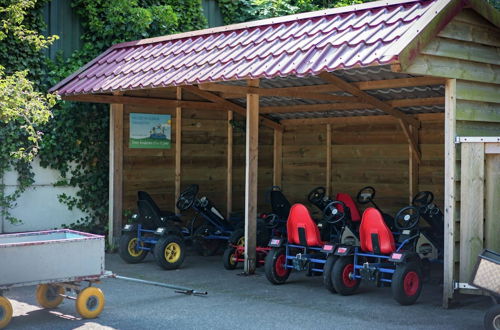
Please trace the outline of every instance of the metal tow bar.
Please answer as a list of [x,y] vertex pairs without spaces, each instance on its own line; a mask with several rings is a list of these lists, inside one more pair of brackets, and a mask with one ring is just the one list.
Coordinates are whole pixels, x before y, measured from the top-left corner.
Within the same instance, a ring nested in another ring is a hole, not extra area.
[[206,291],[196,291],[196,290],[164,283],[144,280],[139,279],[135,278],[125,277],[114,274],[110,277],[122,280],[150,285],[162,287],[172,289],[174,289],[176,293],[180,293],[188,295],[206,296],[209,293]]

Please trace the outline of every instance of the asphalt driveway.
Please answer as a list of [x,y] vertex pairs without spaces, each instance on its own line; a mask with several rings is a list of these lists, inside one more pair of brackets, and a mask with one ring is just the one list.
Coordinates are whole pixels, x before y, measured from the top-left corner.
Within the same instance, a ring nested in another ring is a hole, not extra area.
[[455,329],[481,329],[483,314],[489,303],[484,297],[466,296],[459,307],[447,310],[441,309],[441,288],[436,278],[425,286],[419,301],[414,306],[400,306],[392,299],[390,289],[380,289],[369,284],[361,286],[358,294],[346,297],[332,294],[324,288],[321,277],[306,277],[304,273],[293,273],[285,285],[276,286],[269,283],[259,267],[257,275],[248,277],[238,275],[242,270],[227,271],[223,268],[221,256],[209,257],[188,256],[181,269],[173,271],[162,271],[150,256],[143,263],[133,265],[125,264],[115,253],[106,256],[106,268],[120,275],[168,283],[208,291],[208,297],[182,295],[171,290],[113,279],[106,279],[99,285],[106,297],[106,305],[102,314],[95,320],[81,320],[75,310],[74,301],[66,300],[55,310],[44,310],[37,306],[34,296],[35,287],[16,288],[6,293],[14,307],[14,317],[8,329],[215,329]]

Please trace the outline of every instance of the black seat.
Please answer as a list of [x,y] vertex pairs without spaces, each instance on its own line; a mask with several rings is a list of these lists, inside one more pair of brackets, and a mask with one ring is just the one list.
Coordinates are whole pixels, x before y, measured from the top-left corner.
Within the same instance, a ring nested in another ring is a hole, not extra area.
[[138,199],[139,201],[143,200],[148,202],[149,204],[153,209],[160,217],[164,217],[170,220],[178,222],[182,222],[181,221],[176,215],[174,212],[161,210],[160,209],[152,198],[147,192],[143,191],[138,191]]
[[137,205],[139,214],[142,225],[148,229],[155,229],[159,227],[163,227],[167,224],[167,219],[161,216],[153,206],[146,200],[138,200]]
[[284,195],[279,187],[273,187],[270,192],[270,199],[272,210],[272,212],[282,219],[287,219],[290,212],[291,205],[290,203]]

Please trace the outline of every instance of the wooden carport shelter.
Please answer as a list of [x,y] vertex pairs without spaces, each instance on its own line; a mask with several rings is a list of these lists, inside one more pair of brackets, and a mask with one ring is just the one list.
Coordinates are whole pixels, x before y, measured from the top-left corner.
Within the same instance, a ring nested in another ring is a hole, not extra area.
[[[252,274],[255,267],[256,222],[259,188],[282,184],[289,199],[299,202],[314,185],[326,185],[329,194],[334,189],[353,193],[365,184],[377,184],[386,198],[384,207],[393,210],[404,205],[419,190],[433,190],[445,213],[444,303],[447,307],[456,289],[464,291],[477,255],[484,246],[499,251],[500,161],[499,157],[500,111],[500,14],[483,0],[401,0],[370,3],[130,42],[115,45],[53,88],[67,101],[111,103],[110,137],[110,240],[120,235],[123,203],[131,206],[136,191],[148,184],[165,205],[173,206],[182,184],[199,180],[213,181],[212,194],[225,197],[228,214],[243,191],[234,182],[244,178],[246,254],[245,271]],[[172,113],[175,147],[170,151],[128,150],[127,119],[130,112]],[[238,147],[244,139],[246,145],[244,158]],[[154,175],[147,184],[140,179]],[[245,140],[237,131],[246,129]],[[140,167],[146,169],[135,176]]]

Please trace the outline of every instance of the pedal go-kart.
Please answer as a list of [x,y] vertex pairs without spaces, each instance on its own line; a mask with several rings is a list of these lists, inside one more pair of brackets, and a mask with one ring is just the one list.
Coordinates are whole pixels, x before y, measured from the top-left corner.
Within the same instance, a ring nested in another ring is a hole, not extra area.
[[417,246],[416,251],[420,254],[422,258],[434,261],[443,259],[444,247],[444,216],[441,210],[433,203],[434,199],[433,193],[429,191],[421,191],[415,195],[412,201],[412,205],[418,208],[422,218],[427,222],[428,226],[424,227],[420,226],[421,235],[417,242]]
[[119,253],[122,259],[129,263],[137,263],[143,261],[148,252],[152,252],[158,264],[163,268],[169,270],[179,268],[183,263],[185,256],[185,239],[189,234],[189,230],[182,226],[182,222],[174,213],[160,210],[149,194],[143,191],[139,191],[137,205],[138,209],[138,213],[132,216],[133,223],[127,224],[123,227],[119,243]]
[[[198,185],[194,184],[189,186],[181,193],[176,205],[179,210],[185,211],[191,208],[196,212],[195,216],[192,218],[190,226],[191,237],[194,246],[198,253],[205,256],[210,256],[215,254],[222,246],[228,242],[236,246],[244,246],[244,217],[233,215],[227,220],[222,214],[206,196],[199,198],[197,196],[199,189]],[[257,244],[269,241],[269,236],[262,220],[258,218],[257,223]],[[198,228],[194,229],[194,226],[200,214],[203,219],[203,223]]]
[[[334,258],[331,258],[340,239],[342,230],[345,226],[345,220],[348,215],[349,210],[345,204],[339,201],[333,201],[325,207],[323,214],[325,221],[330,224],[330,236],[328,241],[322,241],[320,232],[316,223],[315,223],[306,207],[302,204],[295,204],[291,208],[287,223],[287,237],[273,237],[269,243],[271,250],[268,254],[265,261],[265,273],[268,280],[273,284],[282,284],[286,282],[292,270],[301,271],[307,270],[308,275],[320,275],[331,268]],[[323,277],[326,281],[325,286],[332,287],[329,274],[323,274]]]
[[393,220],[397,232],[393,233],[387,225],[381,212],[373,207],[367,208],[363,214],[360,229],[360,246],[354,246],[342,245],[336,248],[335,254],[338,258],[334,264],[331,272],[333,288],[342,295],[351,295],[357,290],[361,280],[372,281],[379,286],[391,286],[393,298],[402,305],[409,305],[415,303],[419,296],[422,288],[422,270],[420,257],[415,250],[416,242],[419,237],[418,221],[420,217],[418,209],[413,206],[407,206],[399,211]]
[[[280,187],[274,186],[269,190],[268,199],[271,205],[272,213],[264,214],[260,216],[268,232],[267,237],[283,237],[286,233],[286,221],[291,207],[290,203],[283,193]],[[244,241],[238,242],[242,244],[235,244],[229,239],[229,243],[223,254],[223,262],[225,269],[232,270],[236,268],[240,262],[244,262]],[[268,241],[259,240],[256,249],[256,260],[257,266],[263,265],[266,257],[271,248],[267,246]]]

